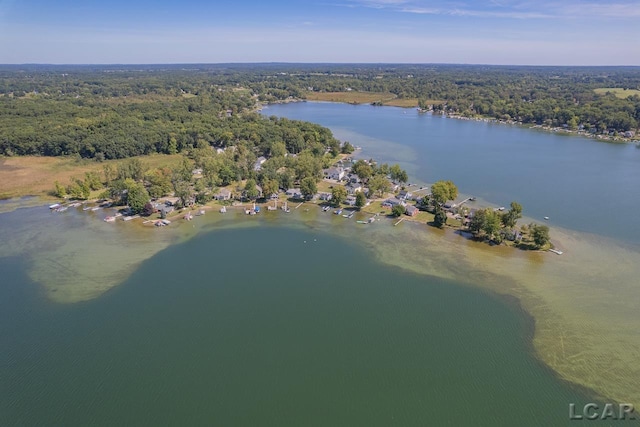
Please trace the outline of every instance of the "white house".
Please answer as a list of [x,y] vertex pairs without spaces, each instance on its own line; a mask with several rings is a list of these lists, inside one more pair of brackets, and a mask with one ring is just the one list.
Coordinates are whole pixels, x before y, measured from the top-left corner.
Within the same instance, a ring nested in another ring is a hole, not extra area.
[[341,167],[332,167],[332,168],[325,169],[324,174],[326,178],[334,180],[339,181],[343,179],[345,175],[345,170]]

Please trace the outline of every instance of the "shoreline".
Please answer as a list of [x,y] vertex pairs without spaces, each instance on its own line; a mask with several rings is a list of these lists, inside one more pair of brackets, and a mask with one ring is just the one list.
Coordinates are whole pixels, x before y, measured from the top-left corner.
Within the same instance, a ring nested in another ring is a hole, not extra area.
[[[479,116],[474,117],[461,115],[453,113],[439,112],[435,112],[428,110],[416,109],[422,114],[428,114],[439,115],[446,118],[506,125],[514,125],[529,129],[541,130],[550,133],[555,133],[568,136],[579,136],[603,142],[629,144],[640,144],[640,139],[637,139],[637,135],[630,137],[596,134],[581,130],[573,130],[561,127],[555,127],[531,123],[526,123],[515,120],[505,120],[489,116],[485,117]],[[332,101],[311,100],[299,98],[287,100],[277,101],[262,104],[258,109],[259,112],[264,106],[284,104],[299,102],[328,103],[334,103],[359,106],[362,105],[371,105],[370,103],[364,102]],[[382,107],[386,107],[406,109],[415,109],[415,106],[408,107],[393,105],[382,105]]]

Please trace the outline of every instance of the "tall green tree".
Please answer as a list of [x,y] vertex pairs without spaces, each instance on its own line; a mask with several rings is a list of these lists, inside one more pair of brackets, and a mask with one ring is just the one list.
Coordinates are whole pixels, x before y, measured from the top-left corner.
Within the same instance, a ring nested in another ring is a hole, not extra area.
[[345,201],[347,196],[347,192],[344,186],[340,185],[335,185],[332,189],[332,202],[334,206],[338,206]]
[[255,200],[259,195],[259,191],[257,187],[256,183],[254,179],[248,179],[245,184],[244,193],[245,197],[246,197],[251,200]]
[[441,228],[445,225],[447,221],[447,217],[446,213],[442,207],[438,206],[435,210],[434,215],[434,225],[440,228]]
[[502,222],[505,226],[509,227],[513,227],[516,225],[518,218],[519,220],[522,216],[523,207],[517,202],[513,201],[510,206],[510,210],[505,213],[502,217]]
[[316,194],[318,190],[315,178],[311,177],[305,177],[300,184],[300,190],[304,197],[308,199],[309,198]]
[[549,232],[549,227],[545,225],[532,224],[529,228],[534,242],[537,248],[541,248],[550,243],[550,239]]
[[355,206],[359,209],[360,209],[366,205],[367,199],[364,193],[365,192],[360,191],[356,193],[356,195]]
[[370,164],[362,160],[358,160],[352,167],[352,172],[356,174],[361,180],[365,180],[373,175],[373,169]]
[[442,181],[438,181],[431,186],[431,199],[433,203],[439,204],[443,204],[449,200],[455,200],[458,194],[458,190],[455,184],[451,181],[444,181],[440,180]]

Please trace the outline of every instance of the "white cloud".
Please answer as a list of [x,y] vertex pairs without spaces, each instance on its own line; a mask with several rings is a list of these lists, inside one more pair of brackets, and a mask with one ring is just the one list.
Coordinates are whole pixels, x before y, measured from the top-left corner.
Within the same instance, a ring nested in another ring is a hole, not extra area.
[[590,18],[594,19],[613,18],[627,19],[640,17],[640,2],[635,1],[611,3],[607,2],[587,2],[576,0],[531,2],[527,1],[493,0],[481,6],[476,2],[469,1],[449,2],[449,3],[431,0],[350,0],[344,5],[381,9],[388,9],[393,11],[413,14],[434,15],[463,16],[485,18],[523,19],[572,18]]

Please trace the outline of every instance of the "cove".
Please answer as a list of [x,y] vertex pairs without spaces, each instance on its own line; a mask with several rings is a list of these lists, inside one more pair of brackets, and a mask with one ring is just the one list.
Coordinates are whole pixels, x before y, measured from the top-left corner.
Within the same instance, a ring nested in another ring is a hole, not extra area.
[[258,227],[205,232],[184,243],[173,245],[143,263],[122,285],[93,300],[69,305],[50,303],[25,274],[25,262],[11,257],[0,258],[0,267],[6,279],[0,287],[2,361],[0,365],[1,391],[0,423],[4,425],[301,425],[468,425],[507,426],[572,425],[568,419],[569,402],[581,407],[593,398],[558,378],[534,358],[530,346],[531,321],[517,307],[464,284],[382,265],[361,244],[310,228],[263,224]]

